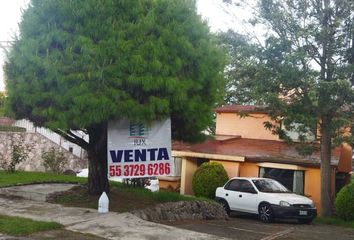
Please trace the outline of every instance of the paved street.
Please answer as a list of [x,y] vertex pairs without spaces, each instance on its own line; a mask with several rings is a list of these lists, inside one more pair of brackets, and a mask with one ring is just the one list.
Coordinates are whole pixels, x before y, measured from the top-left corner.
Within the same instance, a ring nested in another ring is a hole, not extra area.
[[177,227],[209,234],[231,239],[254,240],[271,240],[275,239],[280,240],[284,239],[291,240],[299,239],[320,240],[354,240],[354,229],[318,224],[313,224],[309,225],[303,224],[299,224],[294,221],[278,221],[275,223],[269,224],[265,224],[259,221],[256,217],[242,215],[238,215],[234,215],[227,221],[185,221],[169,223],[164,223]]

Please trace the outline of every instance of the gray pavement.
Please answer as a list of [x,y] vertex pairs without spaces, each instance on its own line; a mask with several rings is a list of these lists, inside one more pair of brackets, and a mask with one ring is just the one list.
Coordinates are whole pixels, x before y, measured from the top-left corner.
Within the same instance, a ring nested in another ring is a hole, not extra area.
[[[129,213],[117,213],[111,212],[107,214],[99,214],[96,210],[83,208],[64,207],[60,205],[44,202],[48,194],[60,191],[64,191],[69,189],[74,185],[60,184],[40,184],[34,185],[20,186],[0,189],[0,194],[11,196],[16,196],[25,198],[26,199],[0,197],[0,214],[15,216],[25,217],[37,220],[58,222],[64,225],[66,230],[88,234],[92,234],[107,239],[147,239],[151,240],[168,239],[229,239],[252,240],[279,240],[284,239],[295,240],[299,239],[322,240],[330,240],[335,239],[346,240],[350,240],[354,239],[354,230],[350,228],[346,228],[335,226],[316,224],[307,225],[294,223],[294,221],[284,222],[284,221],[271,224],[264,224],[258,218],[247,215],[234,214],[228,221],[222,220],[167,222],[161,224],[145,221]],[[28,238],[13,238],[0,234],[0,240],[31,240]]]
[[92,234],[108,239],[121,239],[125,240],[136,239],[179,239],[224,239],[217,236],[197,232],[151,222],[145,221],[129,213],[116,213],[112,212],[105,214],[99,214],[96,210],[83,208],[66,207],[56,204],[47,203],[43,201],[46,195],[58,191],[63,191],[67,188],[71,188],[73,186],[64,186],[61,184],[39,184],[37,185],[30,185],[14,187],[1,190],[2,194],[11,195],[11,192],[16,192],[16,196],[21,196],[29,199],[27,199],[0,197],[0,214],[30,218],[35,220],[50,221],[54,221],[62,224],[68,230]]
[[320,224],[299,224],[295,221],[276,221],[275,223],[267,224],[261,222],[257,217],[244,214],[232,214],[229,220],[187,221],[174,222],[173,226],[194,231],[212,234],[213,235],[231,239],[248,240],[297,240],[301,239],[312,240],[331,240],[335,239],[340,240],[354,240],[354,229],[350,228]]

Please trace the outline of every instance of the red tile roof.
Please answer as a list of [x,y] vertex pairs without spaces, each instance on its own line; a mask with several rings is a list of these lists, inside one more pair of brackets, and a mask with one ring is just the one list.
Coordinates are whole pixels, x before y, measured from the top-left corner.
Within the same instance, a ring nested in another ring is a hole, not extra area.
[[267,106],[255,105],[224,105],[226,106],[219,107],[213,110],[217,113],[229,113],[246,112],[253,112],[262,113],[266,113],[265,109],[266,107]]
[[[315,151],[311,156],[301,156],[296,149],[296,144],[290,145],[284,142],[279,141],[265,140],[239,138],[235,138],[227,141],[209,140],[203,143],[191,145],[179,142],[174,142],[172,148],[177,151],[198,152],[198,153],[223,155],[238,156],[245,157],[245,162],[271,162],[289,164],[295,164],[303,166],[319,166],[320,162],[320,155],[319,151]],[[332,151],[332,160],[331,164],[334,166],[338,165],[340,154],[340,146]]]

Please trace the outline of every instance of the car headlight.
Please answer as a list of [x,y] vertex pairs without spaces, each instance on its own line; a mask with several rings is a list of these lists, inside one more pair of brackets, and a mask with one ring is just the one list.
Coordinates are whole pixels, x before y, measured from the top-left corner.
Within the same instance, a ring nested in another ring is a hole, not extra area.
[[279,204],[280,206],[285,207],[290,207],[291,205],[291,204],[285,201],[280,201]]
[[314,202],[312,201],[310,205],[313,209],[315,206]]

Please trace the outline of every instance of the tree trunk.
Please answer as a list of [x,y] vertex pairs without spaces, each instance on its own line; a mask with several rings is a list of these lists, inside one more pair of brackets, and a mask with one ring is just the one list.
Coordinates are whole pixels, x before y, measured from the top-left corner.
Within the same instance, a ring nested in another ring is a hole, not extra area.
[[94,125],[87,129],[89,136],[89,146],[87,150],[88,154],[89,168],[88,182],[88,186],[89,194],[96,195],[101,195],[104,190],[107,194],[109,191],[109,185],[107,173],[107,128],[107,123],[100,124]]
[[330,117],[324,116],[321,120],[321,158],[321,217],[328,217],[332,215],[332,199],[331,178],[331,164],[330,166],[331,158],[331,131],[330,127],[331,119]]

